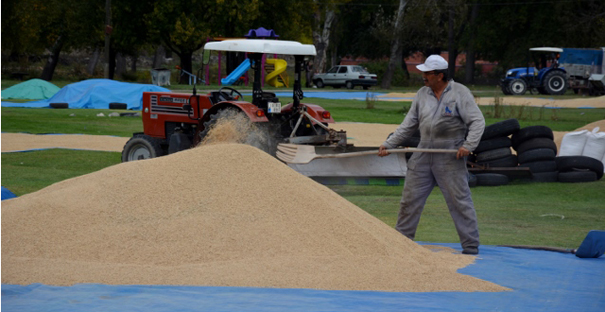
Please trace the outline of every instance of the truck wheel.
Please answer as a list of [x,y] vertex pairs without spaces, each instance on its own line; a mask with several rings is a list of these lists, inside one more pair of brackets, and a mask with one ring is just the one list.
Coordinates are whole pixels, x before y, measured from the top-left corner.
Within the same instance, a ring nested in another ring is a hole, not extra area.
[[317,88],[324,88],[325,86],[323,80],[319,79],[315,81],[315,86],[316,84]]
[[354,86],[352,82],[351,81],[347,81],[346,84],[345,83],[347,89],[354,89]]
[[134,136],[126,143],[122,152],[122,162],[126,162],[131,161],[159,157],[164,155],[164,152],[158,139],[142,134],[138,134]]
[[564,73],[559,71],[551,71],[546,74],[543,81],[545,90],[548,94],[553,95],[563,95],[567,90],[567,81],[566,77]]
[[513,95],[522,95],[526,93],[527,89],[527,85],[525,81],[521,79],[515,79],[510,83],[509,87],[510,93]]

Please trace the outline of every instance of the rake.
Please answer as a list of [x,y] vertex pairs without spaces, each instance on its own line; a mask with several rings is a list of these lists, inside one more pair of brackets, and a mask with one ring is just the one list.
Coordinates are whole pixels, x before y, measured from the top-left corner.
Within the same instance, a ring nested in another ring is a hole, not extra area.
[[[332,154],[317,154],[315,151],[315,146],[309,145],[301,145],[285,143],[281,143],[278,145],[276,157],[286,163],[295,164],[306,164],[316,159],[331,158],[344,158],[371,155],[377,155],[379,150],[373,150],[356,152]],[[387,151],[390,153],[424,152],[435,153],[457,153],[459,150],[447,149],[436,149],[414,148],[399,148],[397,149],[388,149]]]

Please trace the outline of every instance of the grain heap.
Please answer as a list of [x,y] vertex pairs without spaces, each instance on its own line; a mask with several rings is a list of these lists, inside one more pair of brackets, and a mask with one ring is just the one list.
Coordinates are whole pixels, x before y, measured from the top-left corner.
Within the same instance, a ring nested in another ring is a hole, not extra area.
[[414,291],[503,291],[503,287],[455,272],[472,262],[474,257],[428,250],[407,239],[385,224],[325,187],[299,174],[269,155],[248,145],[230,143],[203,146],[163,157],[119,164],[90,174],[59,182],[37,192],[2,202],[2,283],[15,284],[41,283],[55,285],[71,285],[77,283],[237,286],[345,290]]

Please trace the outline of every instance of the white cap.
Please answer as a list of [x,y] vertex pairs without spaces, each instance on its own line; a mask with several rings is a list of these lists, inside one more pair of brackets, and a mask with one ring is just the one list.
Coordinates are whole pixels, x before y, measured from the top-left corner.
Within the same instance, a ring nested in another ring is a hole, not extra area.
[[420,71],[425,72],[436,70],[444,70],[448,69],[448,64],[446,60],[442,57],[438,55],[430,55],[425,61],[425,63],[416,66]]

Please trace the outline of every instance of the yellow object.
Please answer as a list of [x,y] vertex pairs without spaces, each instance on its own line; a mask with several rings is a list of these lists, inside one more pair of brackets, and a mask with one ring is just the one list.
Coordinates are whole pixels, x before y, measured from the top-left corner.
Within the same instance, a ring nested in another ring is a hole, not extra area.
[[[284,59],[267,59],[265,63],[273,66],[268,66],[264,69],[267,70],[267,74],[265,78],[265,82],[274,87],[282,87],[284,86],[288,87],[288,78],[286,73],[287,63]],[[273,67],[273,71],[269,71],[267,67]],[[281,82],[280,80],[281,77]]]

